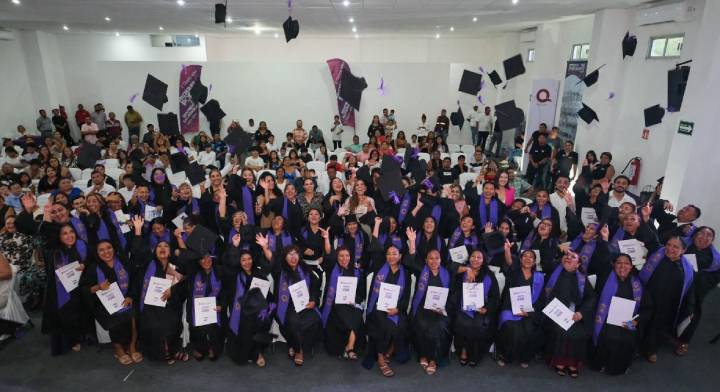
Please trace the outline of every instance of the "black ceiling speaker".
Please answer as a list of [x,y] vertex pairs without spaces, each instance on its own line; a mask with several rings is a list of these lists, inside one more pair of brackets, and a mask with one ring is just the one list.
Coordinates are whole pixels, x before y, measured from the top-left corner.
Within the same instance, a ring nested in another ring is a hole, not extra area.
[[225,22],[226,16],[227,8],[226,4],[219,3],[215,3],[215,22],[216,24],[223,23]]

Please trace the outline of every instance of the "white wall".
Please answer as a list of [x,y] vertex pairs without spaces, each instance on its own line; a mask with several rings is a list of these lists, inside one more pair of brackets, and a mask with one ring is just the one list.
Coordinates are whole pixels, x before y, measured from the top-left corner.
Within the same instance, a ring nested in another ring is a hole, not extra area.
[[0,41],[0,87],[0,136],[16,135],[15,126],[23,123],[34,128],[34,119],[38,116],[29,86],[29,82],[23,50],[18,40]]

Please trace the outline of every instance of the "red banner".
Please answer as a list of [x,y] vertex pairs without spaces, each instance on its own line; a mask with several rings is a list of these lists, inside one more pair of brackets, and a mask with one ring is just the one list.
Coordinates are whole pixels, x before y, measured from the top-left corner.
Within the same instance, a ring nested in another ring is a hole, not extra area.
[[199,114],[200,104],[195,104],[191,98],[190,91],[196,82],[199,82],[202,68],[202,65],[190,65],[182,67],[180,74],[179,91],[179,116],[181,133],[190,133],[199,131]]
[[327,61],[335,87],[339,114],[341,120],[341,124],[355,128],[355,112],[353,107],[341,97],[339,93],[341,88],[341,77],[344,72],[350,72],[349,65],[344,60],[335,58]]

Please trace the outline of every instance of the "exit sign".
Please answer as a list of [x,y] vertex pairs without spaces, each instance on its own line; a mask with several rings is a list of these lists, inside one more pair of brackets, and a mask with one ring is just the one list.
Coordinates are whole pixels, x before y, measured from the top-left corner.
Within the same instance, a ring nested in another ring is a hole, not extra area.
[[682,120],[679,122],[678,133],[682,134],[691,135],[692,135],[694,127],[694,122],[685,121]]

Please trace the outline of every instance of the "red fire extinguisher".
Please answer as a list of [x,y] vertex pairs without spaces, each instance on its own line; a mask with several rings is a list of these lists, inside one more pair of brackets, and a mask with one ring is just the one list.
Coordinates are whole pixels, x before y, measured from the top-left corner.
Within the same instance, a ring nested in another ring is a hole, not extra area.
[[[641,157],[635,157],[631,159],[623,170],[621,174],[625,174],[630,180],[630,185],[638,185],[640,175],[641,167]],[[627,170],[627,175],[626,173]]]

